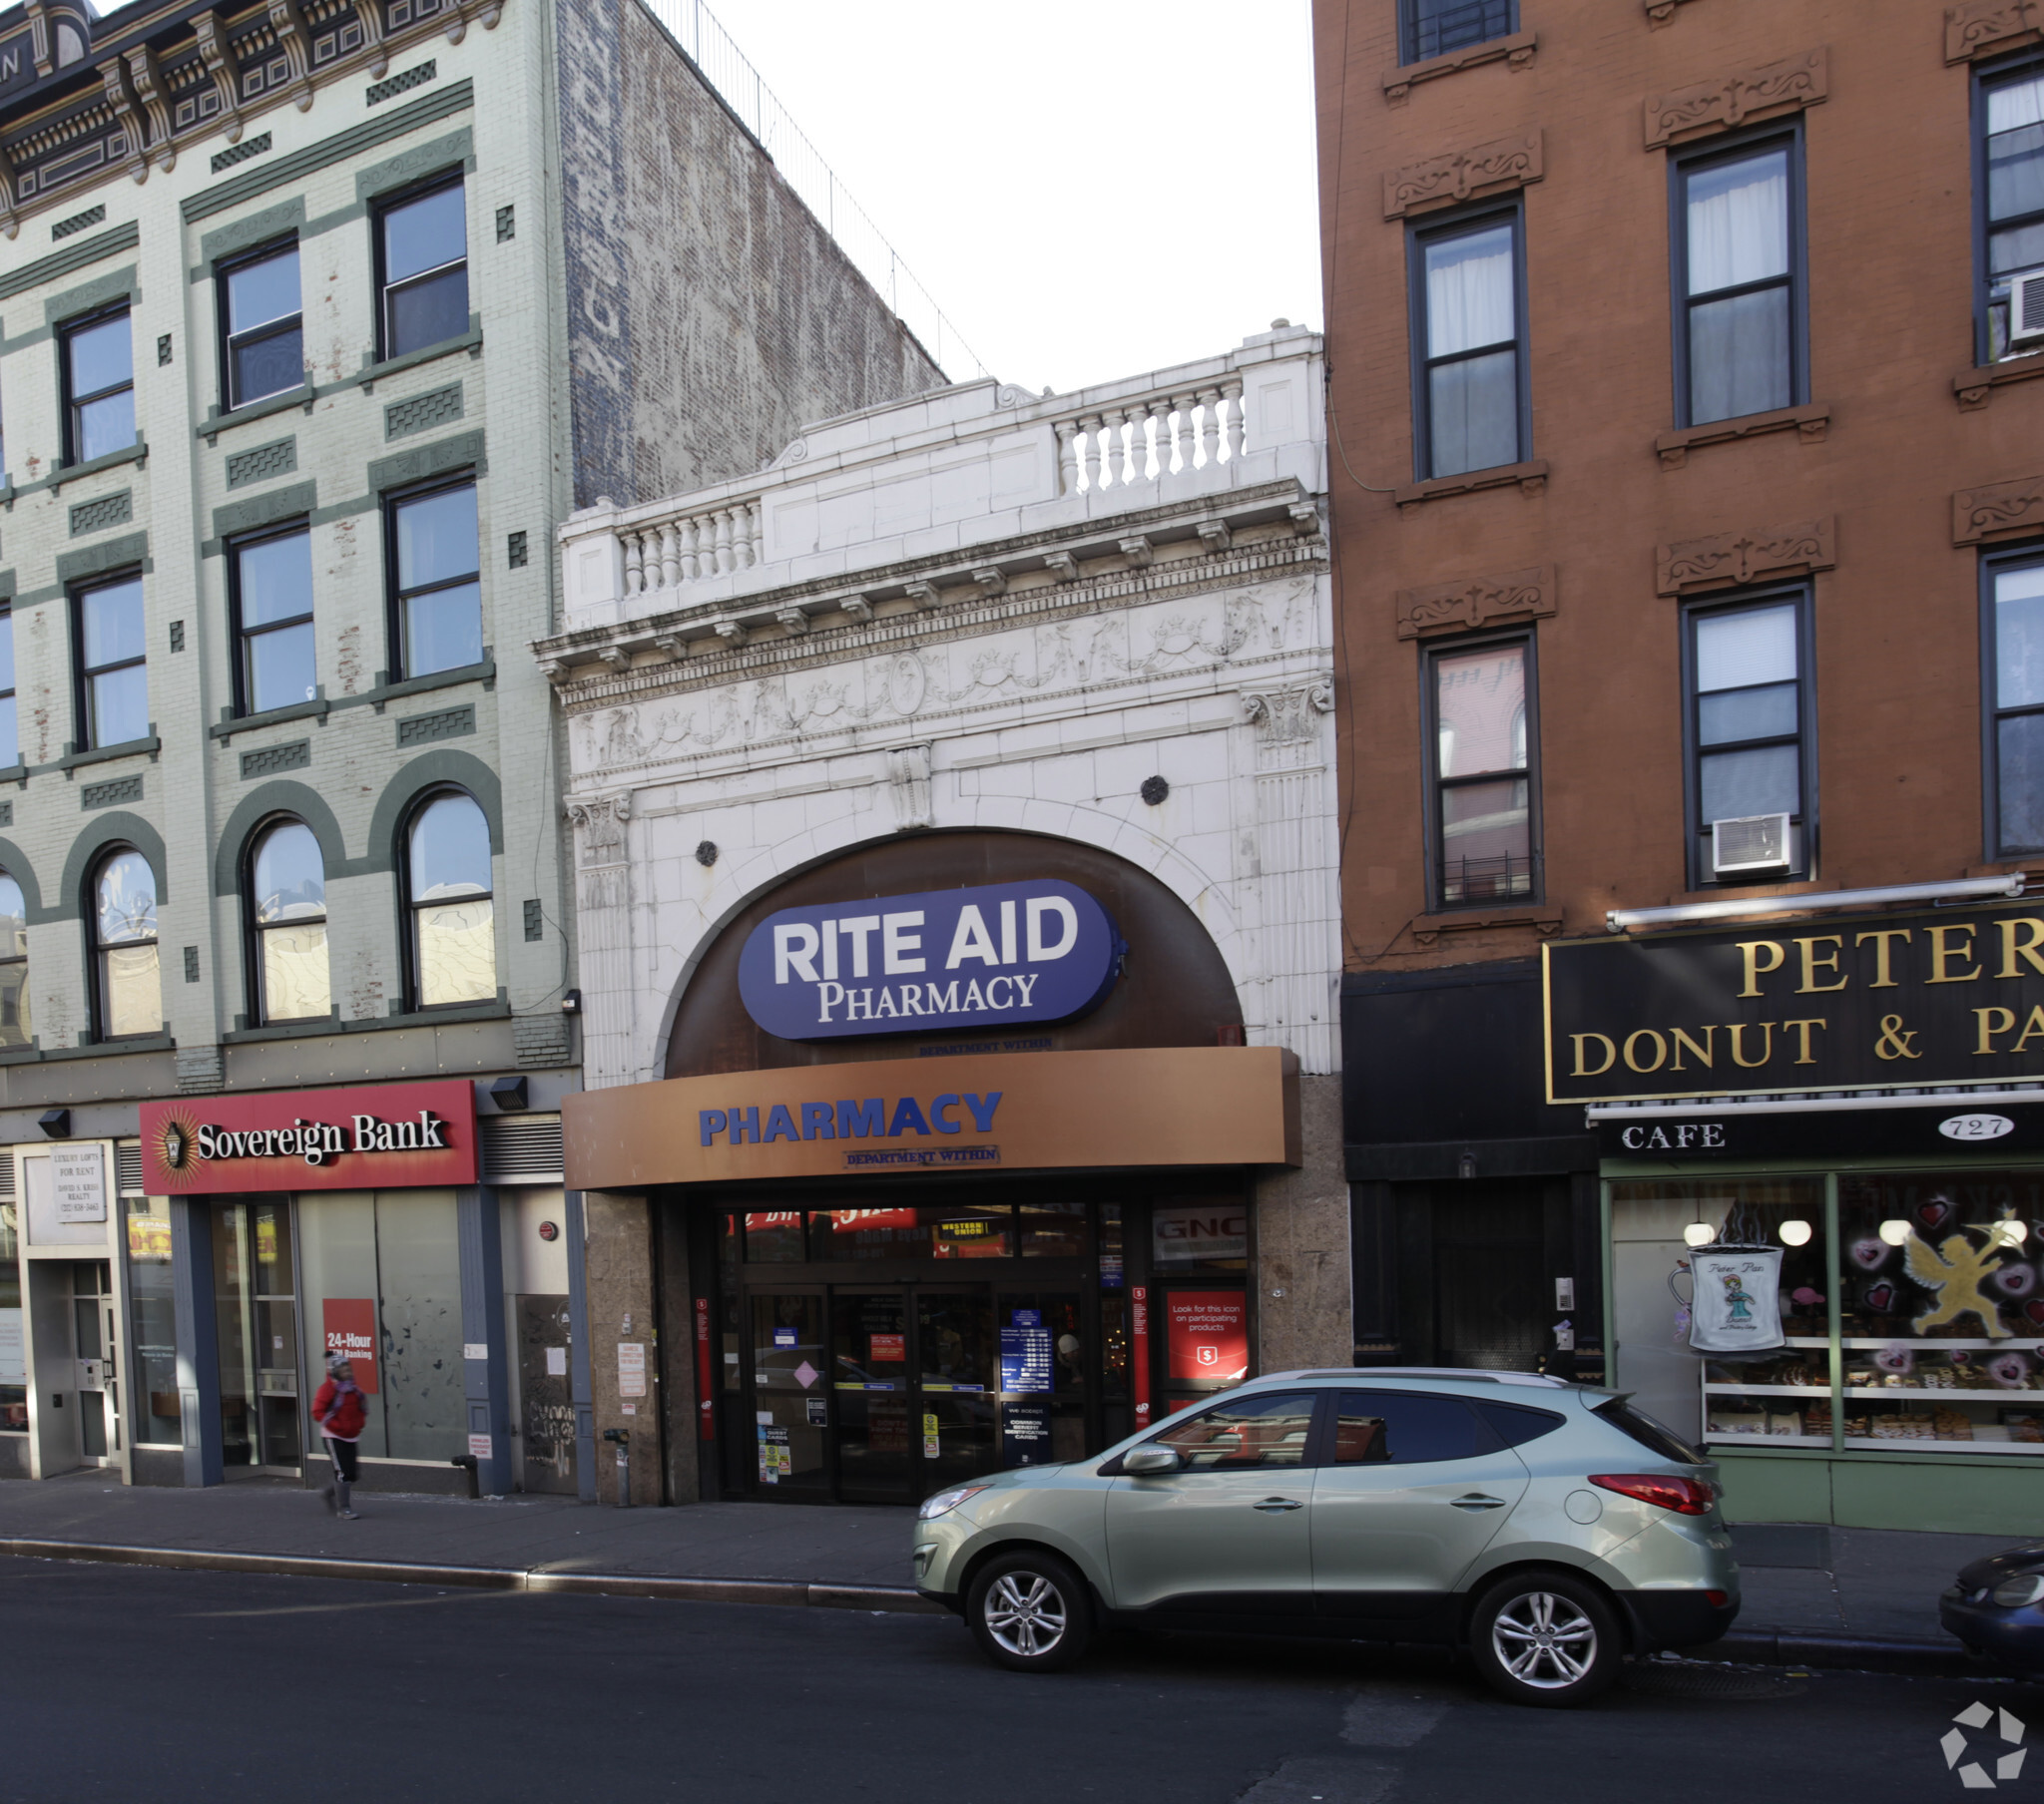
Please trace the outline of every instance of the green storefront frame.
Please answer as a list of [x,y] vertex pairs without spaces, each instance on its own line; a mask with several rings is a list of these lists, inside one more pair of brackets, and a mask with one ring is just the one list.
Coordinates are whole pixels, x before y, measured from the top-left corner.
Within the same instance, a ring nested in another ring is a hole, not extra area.
[[[1720,1466],[1730,1520],[2034,1537],[2044,1523],[2044,1455],[1990,1455],[1910,1449],[1846,1449],[1838,1285],[1827,1284],[1832,1448],[1729,1446],[1714,1440],[1709,1453]],[[2013,1154],[1970,1158],[1955,1156],[1866,1160],[1779,1157],[1737,1160],[1604,1158],[1600,1163],[1605,1344],[1611,1385],[1626,1391],[1627,1353],[1618,1329],[1622,1310],[1613,1204],[1614,1183],[1805,1179],[1823,1182],[1824,1246],[1835,1249],[1839,1235],[1838,1195],[1840,1178],[1979,1171],[2029,1171],[2044,1181],[2044,1159]]]

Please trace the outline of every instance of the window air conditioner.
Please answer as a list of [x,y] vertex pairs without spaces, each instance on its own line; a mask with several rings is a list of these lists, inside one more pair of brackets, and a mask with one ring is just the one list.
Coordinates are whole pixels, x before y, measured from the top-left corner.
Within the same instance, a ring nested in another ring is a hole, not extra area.
[[2013,277],[2010,290],[2009,339],[2011,345],[2028,342],[2034,349],[2038,340],[2044,339],[2044,270]]
[[1786,812],[1716,820],[1712,824],[1714,874],[1718,876],[1785,871],[1789,864],[1789,817]]

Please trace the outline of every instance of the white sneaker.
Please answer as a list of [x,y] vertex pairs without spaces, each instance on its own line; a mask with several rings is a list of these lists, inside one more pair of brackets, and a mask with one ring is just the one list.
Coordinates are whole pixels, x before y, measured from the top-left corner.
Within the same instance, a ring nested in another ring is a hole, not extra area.
[[344,1509],[337,1512],[338,1516],[342,1519],[347,1520],[357,1520],[357,1514],[351,1509]]

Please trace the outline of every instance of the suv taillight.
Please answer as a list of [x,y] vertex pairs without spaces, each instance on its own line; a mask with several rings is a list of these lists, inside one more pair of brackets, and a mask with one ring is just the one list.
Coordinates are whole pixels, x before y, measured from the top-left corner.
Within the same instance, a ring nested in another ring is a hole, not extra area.
[[1680,1476],[1657,1474],[1609,1474],[1589,1476],[1588,1483],[1687,1516],[1701,1516],[1710,1513],[1716,1494],[1715,1488],[1709,1483]]

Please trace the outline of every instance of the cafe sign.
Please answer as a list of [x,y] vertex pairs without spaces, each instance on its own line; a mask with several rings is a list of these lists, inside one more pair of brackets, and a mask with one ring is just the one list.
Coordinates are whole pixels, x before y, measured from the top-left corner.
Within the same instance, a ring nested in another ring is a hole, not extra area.
[[1547,1100],[1563,1104],[2026,1082],[2044,1080],[2044,917],[2015,908],[1814,919],[1677,934],[1549,942],[1543,950]]
[[474,1092],[465,1081],[306,1092],[261,1093],[144,1104],[140,1115],[145,1189],[150,1195],[471,1184],[477,1175]]
[[742,949],[738,974],[742,999],[753,1020],[769,1034],[793,1041],[1047,1024],[1085,1013],[1103,1001],[1119,976],[1124,947],[1110,917],[1096,899],[1070,882],[1040,880],[788,908],[773,913],[753,930]]

